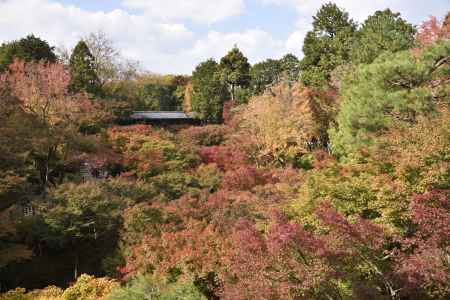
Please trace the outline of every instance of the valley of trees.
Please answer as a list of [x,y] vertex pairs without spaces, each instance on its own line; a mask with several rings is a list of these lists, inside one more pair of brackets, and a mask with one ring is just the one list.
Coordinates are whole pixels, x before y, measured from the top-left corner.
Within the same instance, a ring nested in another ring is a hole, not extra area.
[[[137,62],[126,59],[102,31],[85,37],[72,50],[56,49],[34,34],[0,45],[0,300],[151,299],[170,300],[233,299],[389,299],[393,300],[450,299],[450,13],[431,18],[418,25],[408,23],[401,15],[388,9],[375,12],[360,25],[345,11],[330,2],[322,7],[312,19],[313,28],[305,37],[302,59],[290,54],[251,65],[237,44],[219,62],[211,58],[198,64],[191,76],[145,73]],[[122,123],[134,111],[192,111],[201,125],[158,125]]]

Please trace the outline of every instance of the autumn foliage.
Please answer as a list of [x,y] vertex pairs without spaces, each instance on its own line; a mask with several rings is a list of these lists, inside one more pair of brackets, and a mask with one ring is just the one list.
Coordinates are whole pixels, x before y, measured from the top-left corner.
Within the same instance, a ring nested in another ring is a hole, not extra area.
[[[234,67],[229,70],[210,60],[197,69],[193,86],[192,105],[203,112],[201,125],[131,124],[112,119],[111,106],[98,97],[68,90],[72,78],[66,66],[59,63],[15,61],[0,77],[0,132],[0,215],[0,279],[10,291],[0,295],[0,300],[33,299],[218,299],[232,300],[251,299],[389,299],[393,300],[448,299],[450,294],[449,246],[450,228],[450,68],[449,17],[441,24],[435,17],[424,23],[417,34],[417,48],[404,50],[380,49],[396,42],[394,38],[374,52],[368,46],[367,60],[342,62],[357,29],[352,20],[335,5],[326,4],[315,22],[315,30],[308,35],[314,42],[308,57],[316,58],[316,48],[339,59],[322,66],[327,74],[315,69],[313,60],[303,78],[327,84],[316,86],[282,76],[264,90],[250,97],[247,74]],[[40,266],[52,261],[52,269],[70,274],[70,279],[61,282],[66,288],[49,287],[32,291],[15,287],[22,285],[20,268],[31,263],[33,275],[46,272]],[[393,37],[406,25],[408,42],[413,39],[414,28],[397,14],[387,10],[375,14],[365,26],[365,41],[370,41],[379,22],[388,22],[395,32],[380,27],[374,36]],[[226,82],[235,98],[248,93],[248,101],[225,102]],[[331,19],[343,22],[335,33]],[[243,78],[238,82],[229,76],[235,73]],[[180,76],[183,87],[189,79]],[[333,74],[337,83],[328,82]],[[96,176],[89,168],[105,176]]]
[[[450,39],[450,28],[448,20],[447,20],[442,23],[433,15],[430,19],[424,22],[420,25],[420,29],[416,36],[416,38],[420,45],[425,46],[429,45],[439,40],[444,39]],[[448,15],[446,19],[450,19]]]

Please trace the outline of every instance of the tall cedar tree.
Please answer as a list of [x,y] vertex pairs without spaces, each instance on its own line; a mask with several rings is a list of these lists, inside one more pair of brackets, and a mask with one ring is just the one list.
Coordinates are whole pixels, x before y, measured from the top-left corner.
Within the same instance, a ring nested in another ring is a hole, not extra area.
[[233,102],[235,99],[235,88],[238,87],[246,88],[249,86],[251,77],[250,76],[250,65],[248,62],[248,60],[239,49],[235,46],[227,55],[222,58],[219,66],[221,78],[229,87],[229,88]]
[[382,11],[378,11],[373,15],[368,17],[358,34],[358,38],[353,51],[353,60],[358,63],[371,63],[380,54],[385,51],[395,52],[412,48],[414,44],[416,30],[414,26],[400,17],[400,13],[394,13],[389,9]]
[[28,62],[34,61],[37,62],[42,60],[49,62],[55,62],[57,58],[54,52],[54,47],[49,46],[48,42],[41,39],[32,35],[28,35],[28,36],[17,41],[13,41],[8,43],[3,44],[0,48],[0,71],[5,71],[8,65],[9,65],[13,62],[14,58]]
[[72,54],[70,58],[70,63],[71,81],[69,89],[73,93],[83,92],[81,91],[87,92],[91,94],[98,94],[99,92],[100,82],[95,69],[95,60],[89,49],[87,45],[84,41],[80,41],[74,49]]
[[222,120],[223,108],[223,103],[227,100],[228,94],[225,86],[219,77],[219,65],[214,60],[210,59],[197,66],[193,74],[192,80],[193,88],[191,100],[191,107],[193,111],[197,113],[197,117],[202,120],[209,122],[219,122]]
[[322,6],[318,12],[313,18],[313,30],[308,32],[305,38],[303,48],[304,56],[300,67],[302,71],[301,79],[306,85],[323,86],[330,78],[331,72],[338,66],[350,60],[350,52],[354,39],[357,25],[351,18],[350,20],[348,13],[342,10],[335,4],[329,3]]

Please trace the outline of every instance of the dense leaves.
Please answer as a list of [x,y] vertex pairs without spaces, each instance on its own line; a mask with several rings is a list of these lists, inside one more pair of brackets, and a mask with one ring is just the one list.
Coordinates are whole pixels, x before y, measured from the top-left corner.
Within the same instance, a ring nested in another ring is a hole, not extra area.
[[279,85],[273,89],[273,94],[268,94],[253,98],[241,113],[242,122],[240,126],[247,137],[246,139],[252,144],[253,155],[258,162],[280,164],[293,163],[312,148],[325,146],[326,140],[326,134],[323,130],[327,125],[330,113],[329,107],[332,103],[333,99],[325,95],[319,100],[312,91],[297,84],[291,87],[284,85]]
[[450,294],[450,288],[448,284],[450,277],[448,270],[448,253],[450,230],[450,225],[449,204],[450,194],[449,190],[433,190],[424,194],[414,196],[411,203],[411,220],[415,226],[412,234],[401,240],[402,246],[402,251],[397,258],[397,262],[399,267],[396,272],[406,284],[409,289],[406,290],[406,294],[421,294],[427,292],[430,296],[438,298],[445,297]]
[[84,41],[80,41],[76,46],[73,51],[70,58],[70,69],[71,77],[70,88],[71,92],[85,92],[95,94],[99,92],[99,87],[100,83],[95,66],[95,61],[94,57],[91,53],[87,45]]
[[225,101],[228,100],[228,93],[226,87],[219,77],[219,65],[214,60],[210,59],[197,66],[193,73],[192,80],[193,87],[192,94],[190,101],[191,108],[197,115],[199,119],[209,122],[218,122],[222,120],[223,114],[223,106]]
[[349,17],[348,13],[340,9],[336,4],[328,3],[321,7],[317,14],[313,18],[313,30],[308,32],[305,38],[303,47],[304,57],[301,62],[300,67],[301,71],[301,80],[307,85],[319,86],[325,84],[330,78],[331,72],[338,66],[350,60],[350,52],[354,39],[356,28],[355,22]]
[[98,111],[96,106],[86,97],[80,94],[70,95],[68,89],[70,82],[70,76],[62,64],[48,64],[43,62],[36,64],[28,64],[18,61],[9,66],[10,71],[1,78],[2,84],[9,88],[11,93],[18,101],[18,108],[25,116],[25,120],[30,119],[32,131],[24,134],[29,136],[29,157],[35,162],[34,166],[38,172],[38,179],[44,192],[48,185],[60,172],[59,157],[64,157],[68,160],[69,155],[74,158],[84,152],[88,152],[86,145],[87,140],[80,132],[80,127],[102,119],[107,113]]
[[445,81],[449,73],[450,66],[448,60],[450,52],[450,44],[446,42],[440,42],[426,48],[419,54],[415,55],[409,51],[400,52],[396,54],[386,54],[380,57],[372,64],[359,67],[357,71],[349,76],[342,89],[342,105],[337,118],[337,128],[331,132],[332,143],[334,153],[340,155],[350,155],[353,149],[372,143],[375,137],[396,124],[406,125],[415,123],[418,116],[427,115],[436,110],[436,106],[446,100],[448,96],[448,85]]
[[414,44],[415,35],[416,31],[414,26],[401,18],[399,13],[393,13],[391,10],[387,9],[383,11],[377,11],[374,15],[370,16],[366,19],[358,33],[358,38],[353,53],[353,60],[357,63],[370,63],[384,51],[395,52],[410,49]]
[[8,66],[13,63],[14,59],[22,60],[28,62],[37,62],[41,61],[50,62],[55,62],[57,58],[53,48],[45,41],[33,35],[30,35],[26,37],[19,40],[6,43],[1,45],[0,50],[0,71],[6,71]]
[[243,88],[247,88],[250,82],[250,65],[247,59],[241,51],[236,46],[226,55],[221,59],[219,67],[220,73],[220,77],[229,87],[229,91],[231,95],[231,100],[234,101],[236,96],[235,91],[236,87]]
[[250,87],[254,95],[255,94],[261,94],[268,89],[278,84],[282,81],[295,82],[299,79],[299,60],[293,54],[287,54],[281,60],[268,59],[262,62],[256,64],[251,67],[250,74],[251,78]]

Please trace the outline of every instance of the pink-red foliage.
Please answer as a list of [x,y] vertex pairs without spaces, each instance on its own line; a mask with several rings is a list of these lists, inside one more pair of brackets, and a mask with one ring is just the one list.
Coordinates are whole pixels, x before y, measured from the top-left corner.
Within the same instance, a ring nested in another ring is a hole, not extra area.
[[[322,258],[326,252],[325,245],[320,238],[305,230],[295,223],[289,221],[278,212],[273,212],[272,223],[266,235],[257,229],[255,225],[247,220],[241,220],[235,226],[231,238],[233,246],[226,259],[227,263],[227,273],[220,274],[223,281],[222,298],[227,299],[305,299],[319,295],[321,292],[314,292],[322,285],[329,286],[328,281],[335,276],[335,272],[328,266]],[[330,295],[335,291],[331,288],[323,293]]]
[[221,125],[208,125],[206,126],[202,126],[200,127],[196,126],[192,126],[182,131],[180,135],[187,137],[189,140],[202,146],[213,146],[220,145],[225,139],[227,128]]
[[21,107],[25,112],[34,116],[45,125],[50,127],[63,124],[80,123],[91,117],[96,110],[94,104],[85,95],[79,94],[73,95],[69,93],[68,88],[70,81],[70,74],[63,64],[37,63],[27,63],[16,60],[9,66],[9,71],[1,76],[0,80],[8,83],[12,94],[19,99]]
[[249,163],[247,155],[236,147],[230,146],[213,146],[209,147],[204,147],[200,149],[200,155],[202,159],[205,164],[215,164],[222,170],[229,170],[234,169]]
[[313,152],[314,157],[313,164],[314,169],[323,169],[327,167],[335,161],[331,154],[324,150],[317,150]]
[[222,182],[222,188],[228,190],[250,190],[254,187],[258,185],[263,185],[270,182],[272,178],[265,170],[259,169],[255,167],[249,166],[240,166],[235,169],[227,171],[224,176]]
[[24,120],[30,121],[28,146],[32,149],[32,155],[35,161],[34,166],[39,172],[41,189],[44,193],[50,182],[54,183],[57,177],[62,180],[62,164],[67,169],[84,159],[88,158],[98,164],[104,163],[105,157],[98,156],[97,147],[99,139],[81,133],[81,128],[88,128],[106,120],[108,113],[100,109],[98,104],[92,101],[84,94],[75,94],[69,93],[70,74],[64,65],[59,63],[26,63],[16,59],[9,67],[8,71],[0,75],[0,86],[7,87],[12,96],[16,98],[21,111],[25,116]]
[[355,223],[351,223],[333,207],[328,203],[322,203],[315,212],[321,223],[329,228],[331,233],[342,238],[344,242],[353,244],[356,247],[364,246],[377,251],[381,249],[384,243],[385,234],[381,226],[374,224],[368,220],[361,218]]
[[415,195],[412,200],[411,205],[411,220],[416,227],[414,235],[399,239],[402,246],[402,251],[397,254],[397,263],[396,274],[403,280],[405,287],[404,294],[413,294],[417,293],[421,290],[426,290],[433,297],[439,298],[450,295],[450,272],[448,262],[450,250],[449,244],[450,238],[450,190],[435,190],[421,195]]
[[232,108],[237,105],[232,101],[226,101],[223,106],[223,120],[225,124],[229,124],[232,120],[233,118]]
[[429,45],[441,39],[446,39],[450,38],[450,33],[449,29],[445,26],[433,15],[430,19],[422,23],[416,36],[416,39],[420,45],[425,46]]

